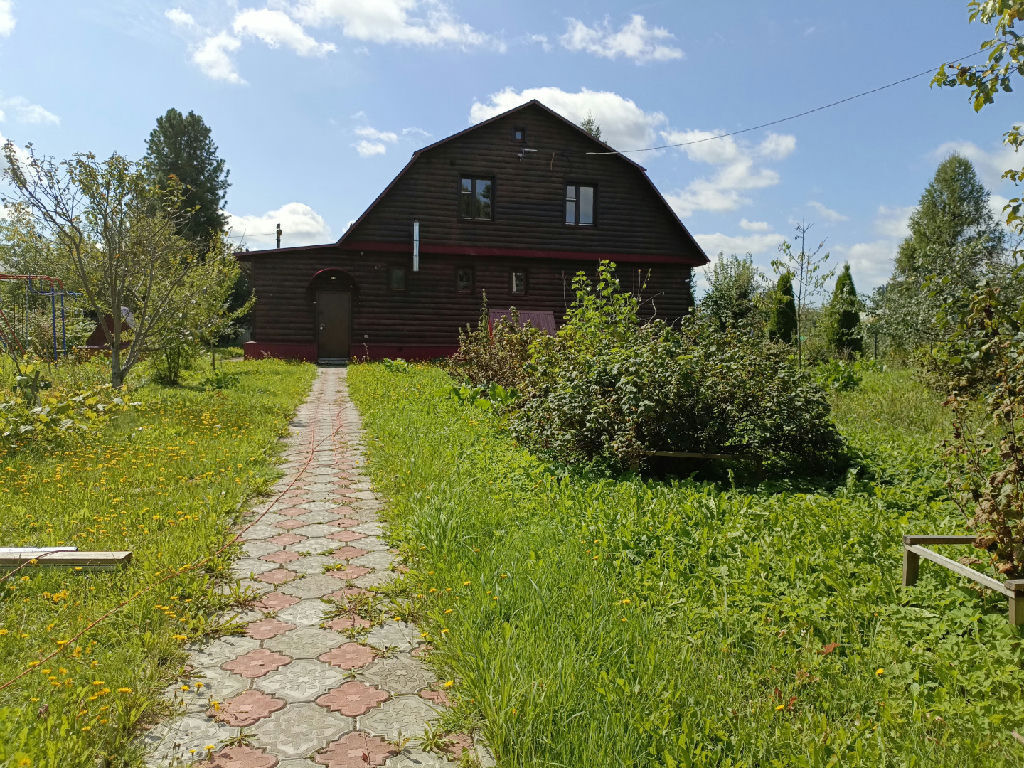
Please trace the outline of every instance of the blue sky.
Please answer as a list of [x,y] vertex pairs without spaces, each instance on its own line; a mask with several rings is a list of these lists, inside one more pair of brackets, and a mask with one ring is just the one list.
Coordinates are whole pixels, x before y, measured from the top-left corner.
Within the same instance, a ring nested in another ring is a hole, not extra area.
[[[80,150],[141,156],[156,118],[171,106],[203,116],[232,174],[227,204],[235,236],[255,248],[271,244],[274,225],[281,221],[286,246],[331,241],[342,234],[419,147],[535,96],[576,122],[592,112],[613,147],[629,150],[688,140],[769,121],[884,84],[976,50],[988,30],[968,24],[966,2],[863,0],[857,3],[803,2],[608,2],[416,0],[259,0],[147,3],[136,0],[0,0],[0,135],[59,158]],[[935,89],[926,76],[856,101],[764,130],[676,149],[633,153],[709,254],[751,252],[764,268],[800,219],[812,222],[815,243],[823,237],[836,262],[850,261],[859,291],[885,281],[908,217],[940,160],[954,149],[970,156],[998,205],[1015,191],[998,178],[1015,160],[1000,137],[1020,115],[1012,93],[976,115],[964,89]]]

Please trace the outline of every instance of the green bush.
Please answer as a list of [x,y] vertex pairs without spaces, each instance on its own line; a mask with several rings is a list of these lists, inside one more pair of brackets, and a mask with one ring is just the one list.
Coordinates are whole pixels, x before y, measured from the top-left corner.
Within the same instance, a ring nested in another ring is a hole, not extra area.
[[521,323],[517,310],[513,307],[508,317],[504,317],[491,324],[488,317],[486,297],[476,329],[469,326],[459,331],[459,349],[448,361],[447,370],[457,380],[478,386],[500,385],[507,390],[515,390],[520,386],[525,376],[530,357],[530,344],[543,333],[530,325]]
[[810,376],[791,365],[788,346],[765,342],[762,336],[689,317],[676,329],[661,322],[639,323],[636,298],[620,291],[611,265],[601,264],[596,285],[580,274],[574,282],[576,298],[558,335],[535,339],[520,399],[511,413],[510,428],[521,442],[550,460],[570,464],[589,464],[616,472],[642,469],[652,451],[730,453],[748,457],[771,473],[825,473],[839,466],[845,446],[831,420],[827,399]]

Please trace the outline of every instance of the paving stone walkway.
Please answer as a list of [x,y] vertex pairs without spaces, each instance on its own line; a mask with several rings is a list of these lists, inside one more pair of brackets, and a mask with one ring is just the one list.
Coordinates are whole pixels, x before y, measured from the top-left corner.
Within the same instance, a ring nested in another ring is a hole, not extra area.
[[[149,767],[198,765],[204,768],[367,768],[436,768],[455,765],[442,755],[420,749],[422,738],[435,724],[447,699],[435,675],[420,659],[425,650],[419,629],[384,613],[372,588],[394,579],[398,561],[384,540],[377,514],[381,506],[364,471],[363,444],[359,416],[347,393],[345,368],[320,369],[308,399],[299,409],[286,439],[285,476],[275,487],[274,496],[286,491],[275,504],[268,500],[251,511],[242,534],[243,555],[232,564],[236,579],[261,595],[253,610],[240,614],[247,633],[225,636],[191,648],[187,677],[166,691],[180,715],[153,727],[144,737]],[[462,735],[449,741],[455,753],[465,749],[485,766],[494,764],[485,748]]]

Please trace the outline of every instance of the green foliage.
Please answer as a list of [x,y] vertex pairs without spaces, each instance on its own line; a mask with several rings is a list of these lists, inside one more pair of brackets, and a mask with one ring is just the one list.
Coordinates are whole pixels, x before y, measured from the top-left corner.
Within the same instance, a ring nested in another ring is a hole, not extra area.
[[620,290],[612,264],[602,263],[594,285],[582,274],[575,279],[576,298],[556,336],[537,338],[532,347],[532,360],[510,419],[511,430],[523,443],[549,459],[568,464],[590,464],[616,472],[641,469],[653,451],[745,454],[770,473],[827,472],[842,463],[843,444],[829,417],[829,404],[812,379],[789,364],[789,350],[740,328],[724,327],[691,316],[676,330],[660,322],[639,323],[637,298]]
[[802,368],[804,361],[804,342],[808,336],[809,315],[816,300],[824,291],[835,270],[827,268],[831,257],[829,252],[824,250],[824,239],[811,251],[806,250],[806,235],[812,224],[801,224],[796,226],[796,233],[801,242],[799,252],[786,240],[779,245],[779,257],[771,261],[774,271],[781,276],[788,273],[794,290],[794,303],[796,319],[795,335],[797,350],[797,365]]
[[779,277],[774,290],[769,297],[769,316],[767,330],[770,339],[792,345],[797,329],[797,318],[795,300],[792,283],[792,274],[786,270]]
[[[16,449],[0,458],[0,540],[7,546],[77,546],[84,550],[132,550],[131,566],[117,572],[74,573],[66,569],[28,568],[3,583],[0,593],[0,684],[11,679],[126,599],[152,588],[90,629],[51,662],[41,665],[0,693],[0,765],[18,766],[12,756],[22,751],[37,767],[94,768],[98,765],[143,766],[139,732],[168,711],[163,694],[187,658],[183,647],[205,636],[230,607],[230,551],[217,556],[201,566],[160,584],[169,572],[211,555],[222,546],[252,496],[267,492],[280,473],[275,464],[288,419],[305,396],[316,371],[313,366],[266,360],[224,363],[225,372],[238,377],[237,387],[213,391],[145,385],[131,392],[138,404],[92,423],[88,432],[72,430],[47,450]],[[78,376],[61,365],[54,388]],[[81,378],[94,378],[93,363],[85,363]]]
[[764,488],[726,488],[685,480],[662,482],[599,479],[554,473],[506,437],[499,419],[449,396],[452,380],[436,369],[418,368],[410,375],[395,376],[374,365],[349,370],[349,383],[367,430],[370,472],[384,497],[392,539],[411,569],[393,591],[405,614],[417,619],[434,647],[432,657],[462,718],[476,723],[505,768],[560,765],[712,768],[770,766],[875,768],[880,765],[991,768],[1019,763],[1020,749],[1010,732],[1024,728],[1019,699],[1024,671],[1020,634],[1006,625],[1005,597],[968,590],[956,575],[923,564],[918,587],[900,589],[901,535],[908,532],[958,533],[962,518],[945,497],[935,445],[948,427],[948,414],[910,372],[865,370],[860,388],[835,395],[837,419],[866,462],[867,481],[854,478],[834,489],[776,483]]
[[760,328],[764,322],[759,302],[764,289],[762,275],[754,265],[751,256],[740,257],[735,255],[727,256],[720,253],[718,259],[713,262],[708,279],[708,289],[699,304],[699,311],[720,328],[744,326]]
[[[90,431],[99,427],[105,419],[127,407],[125,401],[110,389],[108,384],[72,394],[61,391],[47,391],[40,396],[38,388],[33,396],[19,397],[0,402],[0,457],[9,451],[51,449],[66,441],[69,433]],[[16,386],[20,385],[29,376],[18,376]],[[25,393],[27,388],[19,388],[16,392]]]
[[848,391],[857,387],[861,380],[854,365],[844,360],[833,359],[818,365],[814,376],[823,390],[830,392]]
[[180,337],[167,339],[159,350],[153,354],[150,358],[154,381],[167,385],[175,385],[181,383],[182,376],[187,372],[194,369],[198,361],[201,351],[197,343],[191,339]]
[[910,218],[910,234],[900,245],[893,274],[880,297],[879,318],[883,331],[894,345],[908,351],[941,341],[951,325],[966,315],[970,296],[982,279],[997,269],[1003,255],[1005,238],[989,207],[989,193],[978,179],[972,163],[961,155],[953,154],[941,163]]
[[187,214],[179,221],[178,234],[188,240],[199,243],[202,249],[208,248],[224,231],[227,219],[223,211],[226,201],[229,172],[225,167],[225,161],[217,156],[218,149],[212,140],[210,129],[200,116],[191,111],[186,115],[171,107],[163,116],[157,118],[156,126],[149,135],[145,160],[148,172],[157,186],[165,187],[172,183],[180,184],[182,188],[181,208]]
[[586,117],[581,123],[579,127],[594,139],[601,140],[602,136],[601,128],[592,114],[589,111]]
[[844,358],[863,351],[863,337],[860,318],[861,302],[857,295],[849,265],[845,264],[836,282],[832,297],[825,313],[825,321],[824,334],[829,347],[834,353]]
[[529,363],[531,343],[542,333],[528,323],[522,323],[517,310],[513,307],[508,315],[490,323],[485,296],[479,320],[475,328],[468,326],[459,330],[459,349],[446,363],[448,370],[456,379],[474,385],[485,387],[496,384],[508,390],[514,390],[522,384]]

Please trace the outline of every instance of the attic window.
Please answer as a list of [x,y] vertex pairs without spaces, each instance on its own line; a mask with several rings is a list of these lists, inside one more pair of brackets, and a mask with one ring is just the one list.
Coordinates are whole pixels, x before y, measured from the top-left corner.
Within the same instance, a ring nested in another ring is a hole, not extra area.
[[473,287],[474,275],[472,267],[461,267],[456,270],[456,288],[457,292],[463,293],[472,291]]
[[594,222],[595,187],[590,185],[567,184],[565,195],[565,221],[566,225],[592,226]]
[[525,142],[526,138],[526,127],[515,127],[513,130],[513,140],[517,142]]
[[462,177],[460,184],[460,215],[462,219],[485,220],[493,220],[493,209],[494,187],[493,179],[485,178]]

